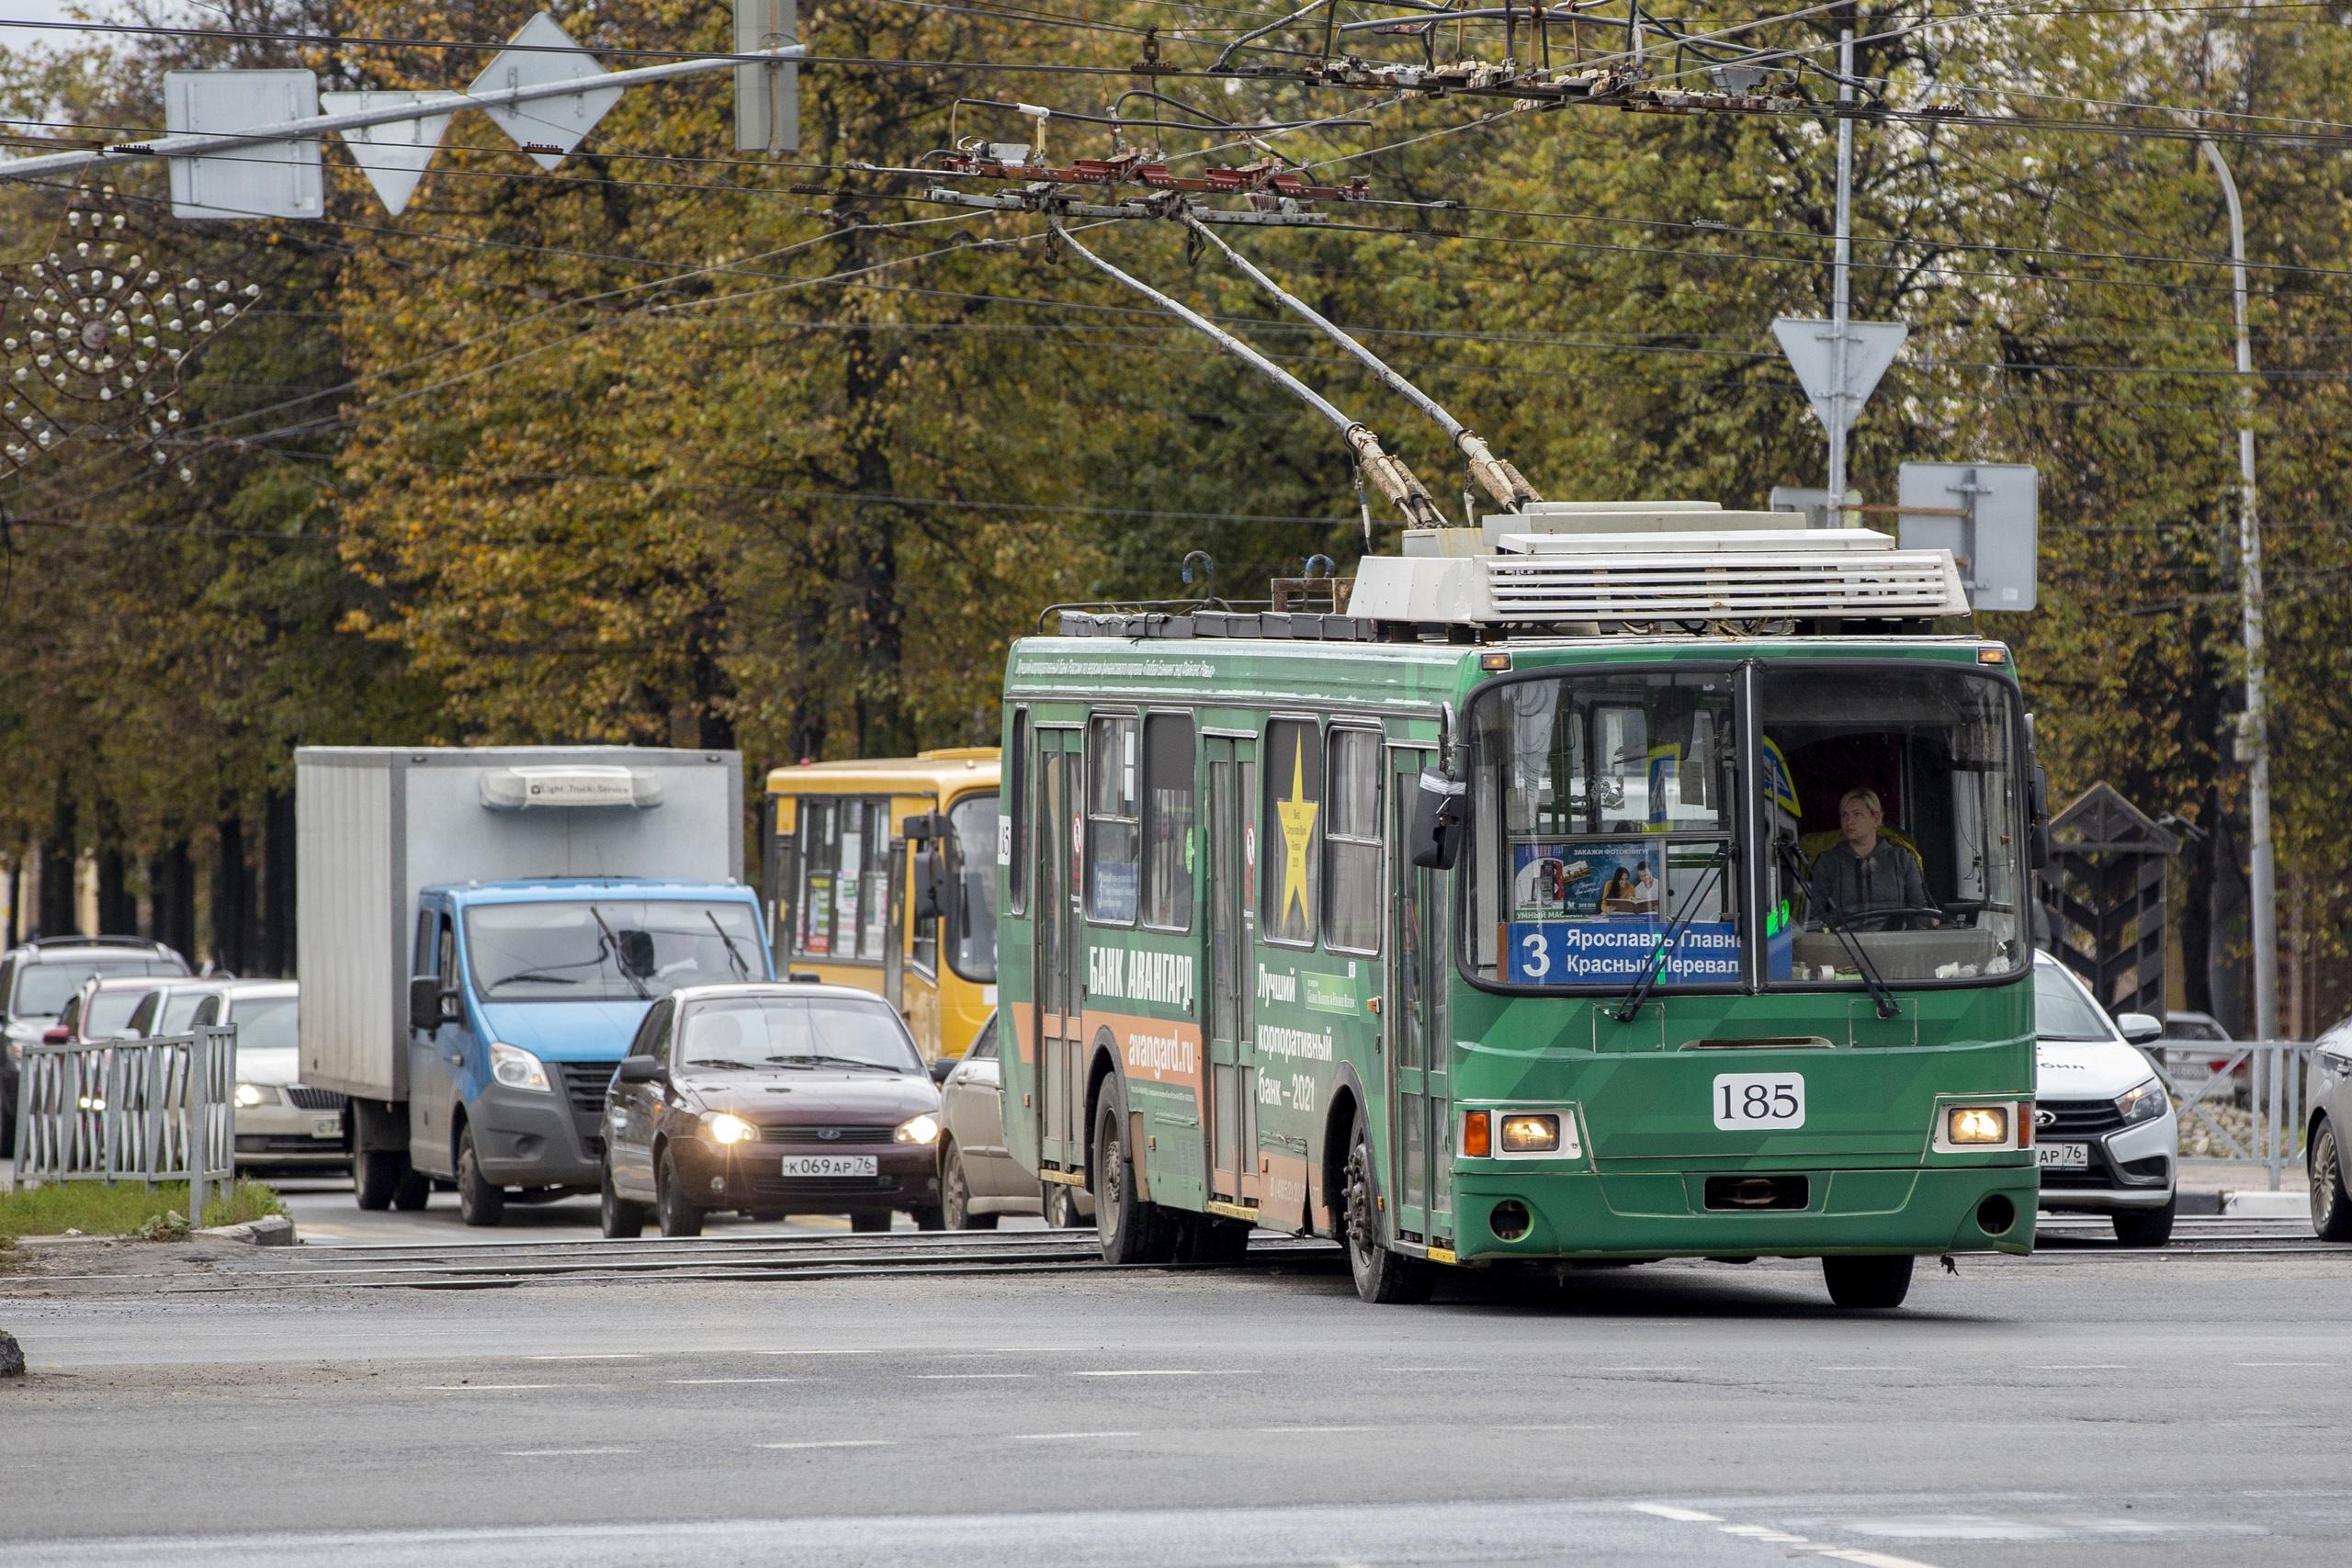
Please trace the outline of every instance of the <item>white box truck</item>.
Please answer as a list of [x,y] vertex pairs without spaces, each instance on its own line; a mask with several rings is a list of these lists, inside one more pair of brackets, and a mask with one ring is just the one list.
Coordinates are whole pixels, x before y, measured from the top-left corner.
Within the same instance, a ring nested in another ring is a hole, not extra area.
[[741,753],[611,747],[455,749],[298,748],[297,933],[301,1080],[349,1095],[355,1184],[361,1208],[423,1208],[436,1179],[455,1183],[467,1224],[496,1224],[507,1201],[545,1200],[596,1189],[601,1178],[604,1090],[651,1000],[684,985],[773,978],[758,899],[744,884]]

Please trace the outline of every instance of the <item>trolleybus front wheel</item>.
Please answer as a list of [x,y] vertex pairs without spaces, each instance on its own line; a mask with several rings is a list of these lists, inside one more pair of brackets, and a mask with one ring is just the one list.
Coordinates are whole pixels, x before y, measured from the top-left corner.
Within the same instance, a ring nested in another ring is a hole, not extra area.
[[1365,1122],[1358,1114],[1344,1175],[1343,1214],[1344,1239],[1355,1289],[1363,1301],[1379,1305],[1425,1302],[1434,1283],[1430,1264],[1391,1251],[1385,1245],[1372,1178],[1373,1163]]
[[1824,1275],[1832,1302],[1838,1307],[1852,1309],[1892,1309],[1902,1305],[1911,1284],[1915,1259],[1907,1256],[1835,1256],[1823,1258]]
[[1094,1145],[1095,1206],[1101,1253],[1106,1264],[1150,1264],[1172,1261],[1177,1238],[1171,1216],[1137,1195],[1134,1170],[1127,1146],[1127,1121],[1123,1091],[1115,1076],[1104,1085],[1097,1113]]

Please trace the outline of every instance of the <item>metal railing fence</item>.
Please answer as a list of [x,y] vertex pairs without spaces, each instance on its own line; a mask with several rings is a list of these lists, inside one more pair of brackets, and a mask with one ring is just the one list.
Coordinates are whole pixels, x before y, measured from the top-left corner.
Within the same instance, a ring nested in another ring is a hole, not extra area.
[[200,1027],[175,1036],[27,1046],[18,1084],[14,1190],[54,1180],[188,1181],[191,1225],[200,1224],[209,1186],[233,1179],[235,1028]]
[[[2229,1153],[2182,1156],[2216,1163],[2261,1167],[2267,1173],[2268,1190],[2280,1190],[2283,1171],[2303,1157],[2307,1114],[2304,1097],[2312,1043],[2289,1041],[2225,1042],[2157,1040],[2146,1050],[2185,1123],[2194,1117]],[[2214,1112],[2233,1107],[2243,1086],[2248,1123],[2243,1138],[2222,1124]]]

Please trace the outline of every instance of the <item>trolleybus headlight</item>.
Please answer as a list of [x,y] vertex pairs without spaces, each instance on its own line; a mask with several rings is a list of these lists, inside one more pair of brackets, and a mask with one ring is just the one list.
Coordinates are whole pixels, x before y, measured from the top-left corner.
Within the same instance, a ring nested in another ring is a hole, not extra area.
[[941,1130],[938,1119],[928,1113],[921,1113],[899,1124],[895,1130],[893,1136],[896,1143],[922,1145],[933,1144],[937,1138]]
[[2125,1124],[2130,1125],[2158,1118],[2167,1107],[2168,1100],[2158,1079],[2153,1077],[2122,1094],[2115,1102]]
[[1501,1118],[1500,1143],[1503,1152],[1514,1154],[1557,1151],[1560,1144],[1560,1120],[1556,1113],[1507,1113]]
[[1947,1111],[1947,1138],[1954,1145],[1982,1145],[2005,1144],[2008,1138],[2009,1112],[2007,1107],[1987,1106],[1950,1107]]
[[716,1113],[704,1117],[704,1130],[713,1142],[725,1146],[756,1138],[758,1130],[743,1119],[728,1113]]

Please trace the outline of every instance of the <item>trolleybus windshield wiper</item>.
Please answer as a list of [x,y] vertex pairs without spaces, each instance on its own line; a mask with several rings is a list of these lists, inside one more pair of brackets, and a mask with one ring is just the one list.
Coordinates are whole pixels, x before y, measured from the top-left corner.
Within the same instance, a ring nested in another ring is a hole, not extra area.
[[1719,874],[1724,862],[1720,851],[1702,878],[1693,887],[1651,951],[1649,966],[1633,990],[1623,1000],[1613,1015],[1620,1023],[1631,1023],[1669,965],[1681,940],[1694,919],[1700,900]]
[[1838,903],[1825,888],[1812,889],[1802,856],[1793,840],[1782,836],[1774,841],[1784,873],[1794,886],[1804,886],[1823,903],[1822,927],[1837,936],[1853,960],[1873,999],[1880,1019],[1897,1018],[1900,1010]]

